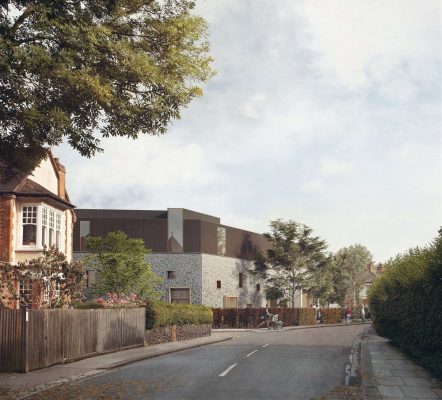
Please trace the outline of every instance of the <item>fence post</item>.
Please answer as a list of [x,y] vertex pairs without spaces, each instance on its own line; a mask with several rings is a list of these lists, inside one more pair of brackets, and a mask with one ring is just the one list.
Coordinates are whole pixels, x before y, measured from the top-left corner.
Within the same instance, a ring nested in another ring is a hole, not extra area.
[[29,310],[27,309],[23,309],[22,316],[23,319],[24,317],[23,332],[23,372],[29,372]]

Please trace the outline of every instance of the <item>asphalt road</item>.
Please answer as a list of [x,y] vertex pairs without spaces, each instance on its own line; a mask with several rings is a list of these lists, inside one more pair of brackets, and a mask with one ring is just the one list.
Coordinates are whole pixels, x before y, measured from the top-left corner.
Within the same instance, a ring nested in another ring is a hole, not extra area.
[[177,399],[181,400],[214,399],[244,400],[273,399],[284,399],[308,400],[325,394],[335,387],[343,384],[345,366],[353,341],[363,328],[363,324],[351,326],[331,327],[316,329],[273,331],[264,331],[244,333],[230,341],[188,350],[132,364],[85,381],[41,393],[47,399],[57,398],[70,399]]

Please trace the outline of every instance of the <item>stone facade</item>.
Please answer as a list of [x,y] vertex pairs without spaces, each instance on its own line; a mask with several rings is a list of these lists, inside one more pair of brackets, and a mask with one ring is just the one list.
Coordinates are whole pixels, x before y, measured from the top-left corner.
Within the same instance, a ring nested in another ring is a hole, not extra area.
[[[236,306],[242,308],[247,306],[260,307],[265,305],[264,282],[252,276],[248,271],[254,267],[252,261],[235,258],[197,253],[153,253],[148,256],[148,261],[151,265],[154,272],[165,280],[158,289],[164,293],[161,300],[170,302],[170,288],[191,288],[190,303],[195,304],[202,304],[212,307],[227,307],[226,297],[236,302]],[[174,279],[168,279],[168,271],[174,271]],[[239,273],[242,273],[242,287],[239,287]]]
[[[249,272],[253,267],[253,261],[234,258],[202,254],[202,303],[215,308],[226,307],[226,297],[237,298],[237,307],[242,308],[247,306],[258,307],[265,306],[264,283],[263,281],[255,277]],[[239,274],[242,273],[242,287],[239,287],[240,279]],[[217,282],[220,282],[220,288],[217,287]]]
[[[198,253],[153,253],[148,255],[147,259],[154,272],[165,280],[157,288],[164,293],[161,299],[166,302],[170,301],[170,288],[189,288],[191,293],[190,298],[190,302],[194,304],[202,304],[202,255]],[[175,279],[168,279],[168,271],[174,271]]]

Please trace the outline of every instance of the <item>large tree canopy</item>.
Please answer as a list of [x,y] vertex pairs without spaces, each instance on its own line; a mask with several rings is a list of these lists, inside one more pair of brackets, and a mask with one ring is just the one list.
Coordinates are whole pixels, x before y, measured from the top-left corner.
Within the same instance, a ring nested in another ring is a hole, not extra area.
[[139,134],[164,134],[170,120],[180,118],[180,109],[203,92],[198,84],[207,80],[213,74],[207,39],[207,25],[204,19],[190,14],[195,2],[186,0],[45,0],[9,0],[0,3],[0,164],[30,172],[46,154],[45,147],[60,144],[64,139],[84,156],[91,156],[100,149],[100,137],[119,136],[137,138]]
[[348,247],[341,248],[335,255],[334,260],[334,290],[337,297],[336,301],[340,302],[342,304],[345,302],[355,304],[359,302],[359,294],[362,288],[364,281],[364,271],[368,269],[366,268],[373,263],[373,257],[369,250],[364,245],[356,244]]
[[328,262],[328,258],[325,252],[327,246],[325,241],[316,236],[313,236],[313,230],[309,227],[291,220],[285,221],[279,219],[270,222],[271,232],[264,234],[270,242],[272,247],[268,250],[266,255],[258,255],[255,265],[255,272],[259,274],[262,278],[267,279],[267,283],[266,292],[278,298],[284,297],[291,302],[292,307],[294,308],[296,292],[302,289],[308,289],[313,275]]
[[113,294],[122,295],[128,295],[135,294],[143,300],[149,300],[158,299],[161,294],[155,288],[163,280],[153,272],[145,257],[150,253],[145,247],[143,240],[130,238],[123,232],[109,232],[104,238],[100,237],[89,237],[86,239],[87,247],[91,253],[84,257],[84,261],[87,267],[94,269],[97,273],[97,280],[94,286],[95,293],[101,295],[109,292]]

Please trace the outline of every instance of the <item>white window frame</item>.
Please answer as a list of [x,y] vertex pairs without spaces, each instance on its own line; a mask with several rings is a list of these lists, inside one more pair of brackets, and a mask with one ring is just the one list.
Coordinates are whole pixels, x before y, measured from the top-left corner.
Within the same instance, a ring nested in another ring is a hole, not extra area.
[[[42,241],[43,213],[43,209],[47,209],[46,228],[46,247],[49,248],[49,234],[50,216],[53,215],[53,227],[54,233],[53,240],[53,244],[56,244],[57,230],[57,214],[59,214],[59,230],[58,230],[60,238],[59,251],[65,253],[66,217],[64,212],[54,208],[44,203],[22,203],[19,207],[19,211],[17,214],[17,241],[16,239],[17,250],[42,251],[44,247]],[[24,207],[37,207],[37,221],[36,225],[37,229],[36,236],[36,245],[23,245],[23,211]]]

